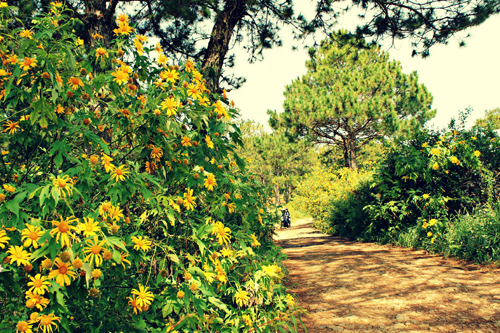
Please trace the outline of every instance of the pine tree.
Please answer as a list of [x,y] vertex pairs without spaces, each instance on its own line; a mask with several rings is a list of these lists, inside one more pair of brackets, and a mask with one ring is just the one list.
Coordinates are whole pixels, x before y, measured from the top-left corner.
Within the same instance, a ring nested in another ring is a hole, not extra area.
[[403,73],[399,62],[389,60],[389,55],[376,44],[368,44],[363,40],[345,32],[340,31],[321,43],[319,50],[311,50],[311,60],[306,62],[308,72],[301,78],[294,81],[286,87],[284,107],[285,111],[279,115],[272,113],[270,123],[273,128],[284,127],[294,136],[303,137],[318,145],[338,145],[343,151],[345,165],[353,169],[357,168],[357,154],[360,148],[375,139],[382,139],[397,133],[402,134],[417,130],[428,120],[434,116],[435,111],[430,111],[432,97],[423,84],[418,84],[418,77],[415,71],[408,75]]

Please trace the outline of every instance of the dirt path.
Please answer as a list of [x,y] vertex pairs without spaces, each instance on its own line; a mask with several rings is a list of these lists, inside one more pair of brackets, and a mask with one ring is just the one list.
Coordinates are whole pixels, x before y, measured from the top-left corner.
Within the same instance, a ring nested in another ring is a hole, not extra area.
[[500,270],[487,268],[469,264],[402,248],[375,244],[354,242],[325,235],[312,228],[310,220],[294,220],[291,229],[280,230],[275,238],[289,259],[284,262],[290,273],[288,284],[301,306],[308,310],[310,316],[303,318],[305,325],[310,333],[336,332],[464,332],[500,332]]

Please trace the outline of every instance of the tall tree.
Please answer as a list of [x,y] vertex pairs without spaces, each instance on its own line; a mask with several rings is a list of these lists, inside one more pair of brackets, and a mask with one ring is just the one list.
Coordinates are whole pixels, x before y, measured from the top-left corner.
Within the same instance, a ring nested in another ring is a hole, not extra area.
[[[64,3],[74,10],[74,16],[82,22],[82,34],[88,45],[93,43],[92,34],[96,33],[103,36],[105,42],[112,38],[113,23],[117,8],[132,15],[132,24],[136,24],[139,32],[151,36],[158,37],[168,56],[176,59],[189,57],[202,63],[206,72],[208,87],[218,91],[221,84],[237,87],[243,82],[242,78],[228,76],[224,69],[234,65],[234,58],[229,51],[237,43],[242,43],[249,53],[249,60],[254,61],[262,58],[262,50],[281,45],[280,30],[285,25],[293,26],[295,38],[302,39],[319,30],[329,32],[339,15],[357,7],[366,11],[364,15],[365,22],[357,28],[358,35],[380,38],[388,37],[396,39],[410,38],[415,48],[414,53],[420,53],[425,56],[429,54],[429,48],[436,43],[445,43],[458,32],[481,23],[500,10],[500,0],[434,0],[420,1],[398,0],[352,0],[342,9],[337,2],[328,0],[313,0],[316,7],[314,18],[308,20],[300,13],[294,11],[293,0],[224,0],[220,1],[200,0],[68,0]],[[53,0],[12,0],[8,2],[24,9],[27,24],[31,19],[30,10],[36,12],[41,10]]]
[[434,116],[435,112],[430,110],[432,97],[423,84],[419,84],[416,72],[405,75],[399,62],[389,60],[388,54],[380,50],[377,44],[368,44],[362,39],[341,31],[322,42],[321,47],[316,51],[311,49],[311,60],[306,62],[307,74],[286,87],[284,107],[285,111],[279,115],[272,113],[271,124],[273,128],[287,128],[293,135],[306,138],[318,145],[337,145],[342,149],[346,166],[352,169],[357,168],[357,155],[360,148],[375,139],[382,139],[393,134],[418,130],[426,121]]
[[492,130],[496,130],[500,129],[500,108],[496,108],[485,112],[485,117],[476,120],[475,125],[477,126],[486,128],[491,127]]
[[310,144],[304,141],[290,142],[282,131],[267,133],[264,131],[262,126],[251,121],[243,121],[240,125],[244,147],[239,149],[237,153],[248,160],[247,168],[250,173],[255,175],[260,183],[273,189],[275,201],[277,205],[288,202],[292,191],[297,183],[297,178],[305,174],[315,165],[320,163],[317,152],[311,148]]

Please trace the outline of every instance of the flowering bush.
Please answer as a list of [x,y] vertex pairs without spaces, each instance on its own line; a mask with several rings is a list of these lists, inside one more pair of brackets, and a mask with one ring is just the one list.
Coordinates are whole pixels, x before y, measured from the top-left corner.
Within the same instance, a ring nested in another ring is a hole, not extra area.
[[[487,166],[491,167],[491,163],[498,163],[498,138],[494,133],[475,128],[469,131],[452,130],[444,133],[421,133],[412,139],[396,146],[376,175],[370,203],[365,208],[378,226],[387,236],[396,240],[401,231],[413,226],[418,226],[419,230],[417,234],[423,243],[428,243],[428,249],[449,228],[448,221],[454,215],[468,211],[483,204],[491,204],[498,190],[493,172]],[[485,161],[484,155],[489,156]]]
[[315,221],[315,226],[326,232],[331,231],[330,227],[327,221],[329,216],[332,202],[345,199],[352,193],[362,184],[370,180],[372,176],[371,164],[369,168],[352,170],[348,168],[343,168],[336,170],[322,166],[314,167],[312,171],[304,176],[298,184],[293,194],[293,198],[290,204],[293,209],[311,214]]
[[30,30],[22,27],[16,17],[16,8],[0,1],[0,102],[2,121],[0,170],[2,185],[0,192],[0,329],[21,332],[112,332],[116,331],[181,332],[266,332],[275,327],[290,327],[298,308],[281,283],[283,275],[278,264],[282,257],[266,237],[270,223],[265,204],[265,190],[246,176],[244,162],[234,153],[235,143],[241,141],[238,128],[230,122],[236,111],[225,95],[210,94],[196,64],[188,60],[180,65],[170,65],[160,46],[149,47],[145,36],[135,35],[126,15],[117,16],[116,38],[108,48],[101,41],[101,36],[94,34],[95,47],[87,47],[72,31],[76,22],[60,3],[52,3],[49,16],[36,17]]

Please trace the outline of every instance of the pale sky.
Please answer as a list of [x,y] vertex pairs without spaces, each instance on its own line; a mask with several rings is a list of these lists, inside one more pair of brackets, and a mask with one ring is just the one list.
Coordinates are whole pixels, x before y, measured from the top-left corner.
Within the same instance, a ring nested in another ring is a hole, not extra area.
[[[390,45],[383,46],[384,50],[389,51],[391,58],[401,61],[404,74],[416,70],[419,77],[419,83],[423,83],[433,96],[432,108],[437,110],[436,116],[430,123],[440,128],[446,126],[451,118],[457,116],[459,111],[471,106],[475,110],[468,119],[471,126],[475,119],[483,117],[486,111],[500,106],[500,44],[497,36],[500,29],[500,14],[488,19],[485,23],[468,31],[471,36],[465,40],[467,45],[459,48],[457,40],[451,39],[447,45],[438,45],[431,48],[429,58],[411,57],[411,48],[408,41],[399,41],[395,48],[389,49]],[[241,109],[243,119],[250,119],[267,126],[268,117],[266,113],[268,109],[282,112],[285,86],[306,73],[305,62],[308,58],[306,50],[291,51],[292,42],[287,33],[284,37],[284,46],[264,51],[264,61],[251,64],[247,62],[247,56],[241,51],[237,51],[236,65],[234,70],[236,74],[246,77],[247,81],[241,88],[230,92],[227,97],[235,101],[237,107]],[[353,20],[347,17],[339,22],[336,30],[353,26]]]

